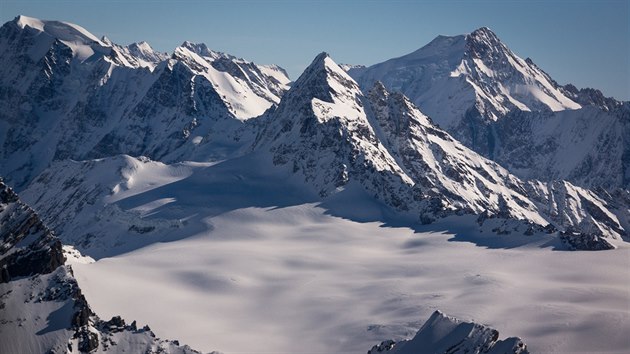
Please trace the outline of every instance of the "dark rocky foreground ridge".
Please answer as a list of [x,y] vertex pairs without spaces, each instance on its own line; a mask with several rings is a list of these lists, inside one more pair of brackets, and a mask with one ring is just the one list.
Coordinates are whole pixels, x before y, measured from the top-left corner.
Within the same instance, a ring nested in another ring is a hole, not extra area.
[[180,346],[178,342],[157,339],[148,326],[138,328],[135,321],[128,325],[119,315],[108,321],[101,320],[90,308],[73,274],[71,266],[67,264],[60,241],[42,222],[36,213],[19,199],[16,193],[0,180],[0,310],[0,339],[2,350],[11,353],[92,353],[113,352],[172,353],[190,354],[200,353],[186,346]]

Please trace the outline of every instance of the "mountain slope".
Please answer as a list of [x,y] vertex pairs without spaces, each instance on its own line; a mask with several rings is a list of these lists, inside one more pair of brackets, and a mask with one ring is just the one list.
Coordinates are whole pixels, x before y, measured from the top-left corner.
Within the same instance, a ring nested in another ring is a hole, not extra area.
[[547,181],[566,179],[577,185],[587,188],[595,188],[600,187],[611,190],[619,188],[626,189],[630,187],[630,125],[630,106],[623,105],[608,110],[593,106],[587,106],[579,110],[555,112],[513,112],[500,121],[491,125],[495,143],[492,153],[492,159],[523,179],[537,179]]
[[128,326],[119,316],[107,321],[101,320],[92,312],[75,279],[71,266],[66,263],[66,258],[60,242],[42,222],[34,211],[20,200],[13,190],[0,181],[0,239],[2,247],[0,251],[0,342],[0,351],[4,353],[55,352],[80,353],[125,352],[168,353],[192,354],[198,352],[175,342],[160,340],[146,327],[138,329],[135,321]]
[[34,180],[32,184],[22,193],[23,199],[31,204],[65,243],[73,245],[83,253],[97,259],[114,254],[121,253],[155,242],[163,242],[175,239],[182,229],[186,229],[186,222],[176,218],[165,219],[155,216],[147,220],[145,216],[155,214],[163,206],[175,201],[172,195],[163,195],[155,200],[149,200],[136,208],[125,208],[117,202],[187,178],[197,171],[209,165],[197,163],[180,163],[168,165],[145,158],[139,159],[124,155],[109,158],[76,162],[67,160],[55,162]]
[[[627,235],[617,216],[607,210],[607,203],[588,191],[567,184],[571,190],[589,200],[595,208],[587,211],[578,204],[561,209],[572,217],[563,217],[559,204],[550,203],[555,191],[542,184],[528,185],[499,166],[465,147],[436,126],[401,94],[390,95],[382,85],[377,84],[367,97],[331,58],[322,52],[313,62],[287,93],[277,110],[267,117],[267,126],[258,139],[257,148],[270,151],[274,165],[282,165],[294,173],[303,177],[307,185],[324,197],[357,183],[367,192],[400,212],[413,215],[423,222],[430,222],[436,218],[459,213],[467,213],[520,220],[535,226],[539,231],[551,223],[561,230],[574,227],[592,236],[583,236],[597,240],[600,235],[618,238]],[[604,248],[613,246],[602,240]],[[580,228],[588,224],[588,229]]]
[[294,172],[303,176],[305,181],[321,196],[326,196],[348,183],[350,174],[383,200],[403,209],[408,209],[399,197],[408,198],[409,194],[401,192],[410,188],[412,181],[399,167],[385,148],[379,141],[369,122],[363,107],[362,94],[357,85],[326,53],[319,54],[287,93],[278,108],[267,119],[267,125],[258,138],[255,148],[268,150],[272,153],[273,165],[284,165]]
[[486,157],[496,161],[521,178],[548,181],[564,179],[583,187],[628,188],[627,171],[630,165],[627,158],[630,135],[627,105],[603,96],[599,91],[591,89],[579,90],[571,85],[561,86],[530,60],[518,57],[487,28],[480,28],[470,34],[452,37],[440,36],[427,45],[413,53],[365,68],[351,68],[347,72],[360,83],[363,89],[369,89],[377,81],[381,81],[390,90],[403,93],[440,126],[465,145]]
[[[618,239],[625,237],[628,226],[627,200],[616,201],[569,184],[525,183],[495,163],[487,160],[462,145],[438,127],[400,93],[391,94],[379,83],[366,97],[352,79],[326,54],[320,54],[287,92],[278,107],[244,124],[235,119],[229,120],[248,129],[249,138],[234,143],[244,161],[260,160],[258,168],[283,171],[301,180],[303,200],[312,200],[315,194],[324,202],[350,196],[357,188],[386,205],[398,217],[407,218],[407,223],[428,223],[442,217],[457,214],[479,215],[479,224],[501,233],[567,232],[563,237],[572,249],[606,249],[614,246],[603,237]],[[250,174],[254,164],[235,161],[236,171],[222,167],[201,172],[209,164],[183,163],[166,164],[122,155],[78,162],[69,160],[54,162],[35,179],[24,192],[24,197],[60,235],[64,241],[97,258],[132,250],[154,242],[178,239],[190,234],[196,223],[185,224],[189,217],[202,218],[203,213],[191,209],[184,198],[192,198],[187,191],[204,187],[211,194],[217,184],[232,191],[239,187],[224,184]],[[186,205],[186,209],[159,212],[175,200]],[[184,64],[170,60],[174,70],[190,71]],[[181,191],[174,191],[169,185],[175,186],[177,181]],[[186,158],[198,159],[187,150]],[[258,201],[255,205],[266,205],[271,202]],[[162,143],[165,154],[170,148]],[[252,147],[247,148],[249,139],[253,141]],[[207,194],[208,201],[217,197]]]
[[580,105],[564,95],[548,76],[530,61],[521,59],[502,43],[494,33],[485,26],[469,34],[451,37],[439,36],[430,43],[413,53],[362,69],[350,69],[349,74],[357,79],[363,87],[369,87],[376,81],[381,81],[387,87],[393,90],[402,92],[424,111],[435,119],[440,126],[448,129],[458,124],[458,120],[470,109],[475,108],[486,121],[496,121],[512,110],[517,109],[528,111],[579,109]]
[[[378,81],[368,96],[381,133],[381,139],[398,162],[415,182],[414,193],[423,199],[432,201],[432,207],[444,211],[438,215],[455,211],[525,220],[544,227],[548,222],[561,230],[578,226],[585,233],[580,237],[597,239],[599,235],[626,236],[627,225],[623,224],[629,214],[615,206],[605,195],[601,197],[591,191],[575,186],[568,182],[542,183],[535,181],[525,182],[519,179],[497,164],[484,158],[467,148],[437,127],[404,96],[399,93],[390,94]],[[611,246],[602,241],[604,249]]]
[[212,62],[180,46],[170,60],[144,43],[123,47],[112,43],[105,38],[101,40],[78,26],[64,22],[46,21],[20,16],[0,27],[0,50],[4,53],[0,61],[0,146],[0,171],[20,190],[53,161],[70,158],[77,160],[125,153],[136,156],[145,155],[155,159],[174,161],[184,158],[211,159],[223,158],[233,150],[242,136],[243,121],[261,114],[279,101],[289,81],[283,70],[275,66],[261,66],[226,55],[214,58]]

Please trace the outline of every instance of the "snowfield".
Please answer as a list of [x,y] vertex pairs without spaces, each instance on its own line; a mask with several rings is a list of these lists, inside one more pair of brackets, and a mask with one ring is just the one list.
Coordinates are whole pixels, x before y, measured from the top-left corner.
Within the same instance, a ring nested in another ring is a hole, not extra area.
[[[207,230],[182,240],[157,244],[89,264],[75,264],[74,269],[81,288],[96,312],[107,318],[118,314],[141,323],[149,323],[158,336],[170,336],[202,351],[218,350],[228,353],[362,353],[381,340],[410,338],[435,309],[439,309],[460,318],[486,324],[499,329],[501,336],[521,336],[532,353],[604,352],[621,353],[630,348],[630,320],[628,270],[630,266],[630,248],[625,244],[607,253],[554,251],[554,238],[545,236],[523,236],[471,235],[465,230],[466,218],[448,219],[415,232],[408,228],[386,226],[379,222],[362,222],[336,216],[316,204],[307,203],[276,208],[249,207],[202,219]],[[380,207],[365,199],[365,204],[373,215],[362,214],[367,219],[378,215]]]

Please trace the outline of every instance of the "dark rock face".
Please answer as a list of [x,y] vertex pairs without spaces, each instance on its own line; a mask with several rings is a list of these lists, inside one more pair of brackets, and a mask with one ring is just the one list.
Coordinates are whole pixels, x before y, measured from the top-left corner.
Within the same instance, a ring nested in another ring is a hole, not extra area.
[[85,298],[82,294],[80,289],[76,286],[73,297],[75,303],[74,307],[76,311],[73,316],[71,324],[74,328],[78,328],[83,327],[88,325],[89,323],[90,316],[93,316],[94,314],[91,310]]
[[380,353],[387,352],[391,350],[395,347],[396,343],[395,341],[391,340],[386,340],[377,345],[375,345],[366,353],[371,354],[375,354]]
[[[31,208],[21,202],[11,188],[0,180],[0,240],[2,244],[0,251],[0,268],[2,272],[0,282],[9,282],[12,278],[40,274],[48,274],[64,264],[65,260],[62,250],[61,243],[43,223]],[[25,239],[31,241],[17,249],[16,245]]]
[[[11,301],[12,294],[24,294],[23,288],[28,287],[26,298],[16,301],[21,306],[29,306],[33,303],[49,302],[64,303],[71,310],[67,312],[67,328],[59,328],[55,330],[71,332],[71,338],[63,339],[62,335],[59,342],[49,350],[54,353],[58,348],[67,347],[71,352],[74,340],[79,351],[87,353],[92,352],[99,348],[106,349],[116,345],[115,337],[126,338],[130,343],[123,343],[133,351],[140,351],[148,353],[199,353],[186,346],[182,346],[178,343],[160,340],[150,331],[138,331],[135,321],[128,326],[120,316],[115,316],[109,321],[102,321],[92,311],[68,265],[64,265],[66,260],[59,240],[42,222],[34,211],[20,200],[15,192],[0,180],[0,284],[10,290],[0,299],[0,309],[5,309],[5,301]],[[13,321],[2,321],[0,326],[22,325]],[[41,313],[35,318],[47,318],[51,314]],[[57,320],[62,324],[64,315],[59,315]],[[20,312],[20,308],[11,308],[11,311]],[[17,291],[12,290],[13,285]]]
[[78,349],[82,352],[89,353],[97,349],[99,345],[98,336],[96,333],[90,331],[86,328],[81,328],[76,332],[75,336],[78,340]]
[[570,228],[560,233],[560,237],[563,243],[571,250],[587,250],[594,251],[615,249],[615,247],[600,234],[594,233],[589,233],[577,231],[572,228]]
[[564,89],[564,93],[575,101],[584,106],[596,106],[604,110],[609,111],[621,106],[622,102],[618,101],[611,97],[605,97],[603,93],[599,90],[591,88],[583,88],[579,89],[570,83],[561,87]]

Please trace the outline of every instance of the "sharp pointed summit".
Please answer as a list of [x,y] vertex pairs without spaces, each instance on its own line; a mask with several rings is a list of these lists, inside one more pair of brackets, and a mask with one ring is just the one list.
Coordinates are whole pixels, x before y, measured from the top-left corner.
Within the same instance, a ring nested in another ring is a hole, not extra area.
[[331,58],[328,53],[322,52],[316,56],[310,65],[305,69],[303,73],[295,82],[291,91],[296,92],[300,95],[303,95],[301,87],[305,87],[309,91],[306,96],[316,98],[328,102],[333,102],[333,98],[342,99],[354,99],[353,97],[359,90],[358,84]]
[[[412,53],[365,68],[350,68],[348,72],[364,90],[371,88],[374,82],[381,81],[388,90],[403,93],[436,123],[465,145],[484,156],[498,162],[523,179],[538,179],[543,180],[566,179],[582,187],[628,187],[630,179],[622,171],[630,166],[630,160],[624,158],[624,139],[619,137],[629,130],[622,124],[626,109],[621,102],[603,96],[598,90],[578,89],[571,85],[561,86],[531,60],[519,57],[487,27],[482,27],[468,34],[455,36],[439,36],[425,46]],[[609,136],[617,137],[611,147],[585,149],[581,141],[601,142],[610,141]],[[561,141],[571,143],[556,144],[551,141]],[[587,172],[592,170],[601,171],[595,174]]]
[[544,72],[517,56],[487,27],[482,27],[467,35],[453,36],[439,36],[427,45],[412,53],[365,69],[353,70],[349,72],[363,87],[371,87],[374,81],[381,80],[390,90],[401,91],[445,128],[451,128],[459,124],[470,109],[476,110],[485,121],[496,121],[513,110],[534,111],[558,111],[568,109],[577,109],[581,106],[562,93]]

